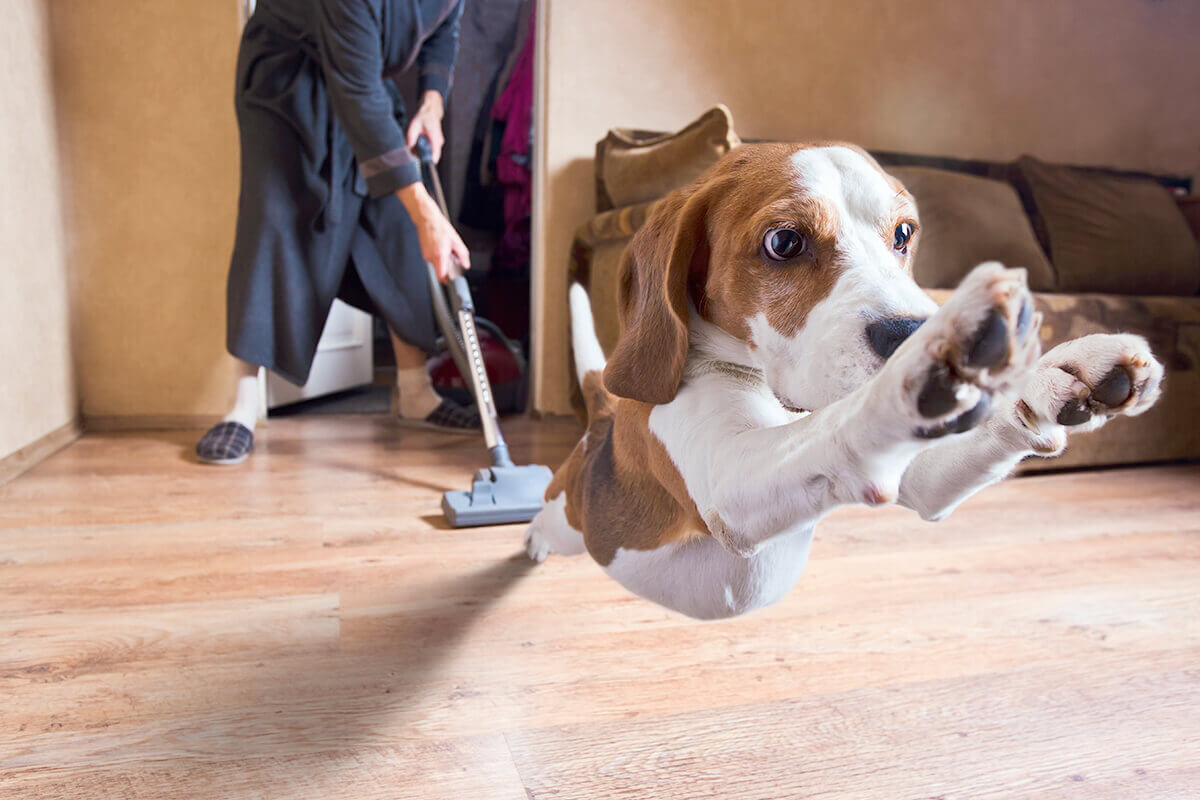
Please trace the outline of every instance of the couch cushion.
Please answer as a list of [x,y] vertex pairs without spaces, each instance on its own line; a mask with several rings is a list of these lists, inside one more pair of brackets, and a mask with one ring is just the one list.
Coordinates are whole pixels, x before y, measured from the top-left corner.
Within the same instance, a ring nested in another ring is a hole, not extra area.
[[1197,245],[1180,210],[1167,191],[1157,183],[1091,174],[1071,167],[1047,164],[1025,155],[1016,162],[1014,181],[1033,217],[1034,226],[1053,263],[1059,292],[1096,292],[1133,295],[1193,295],[1200,286],[1200,257]]
[[733,130],[732,117],[727,107],[719,104],[676,133],[652,135],[624,129],[613,129],[597,146],[597,176],[613,208],[655,200],[675,189],[690,183],[741,141]]
[[914,276],[918,284],[927,288],[954,288],[974,266],[984,261],[997,260],[1008,266],[1019,266],[1027,268],[1030,287],[1037,291],[1054,291],[1055,275],[1039,244],[1016,191],[1008,184],[995,180],[926,167],[892,167],[888,171],[902,182],[917,202],[921,228],[914,264]]

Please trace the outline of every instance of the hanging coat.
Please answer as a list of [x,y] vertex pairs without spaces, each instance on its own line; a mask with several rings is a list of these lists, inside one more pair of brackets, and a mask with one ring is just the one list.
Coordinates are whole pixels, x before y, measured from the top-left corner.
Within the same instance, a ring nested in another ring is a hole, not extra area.
[[230,352],[245,361],[267,367],[299,385],[306,382],[324,323],[335,296],[382,317],[403,340],[432,353],[435,338],[427,276],[415,228],[394,192],[421,179],[419,165],[405,145],[404,105],[391,77],[417,63],[421,89],[449,93],[463,0],[261,0],[245,28],[239,53],[235,100],[241,145],[241,184],[236,235],[227,290],[227,345]]
[[504,121],[503,135],[496,164],[497,181],[504,187],[504,230],[493,255],[493,267],[498,271],[525,277],[529,275],[531,248],[532,173],[532,109],[533,105],[536,13],[529,13],[528,32],[507,83],[491,112],[493,119]]

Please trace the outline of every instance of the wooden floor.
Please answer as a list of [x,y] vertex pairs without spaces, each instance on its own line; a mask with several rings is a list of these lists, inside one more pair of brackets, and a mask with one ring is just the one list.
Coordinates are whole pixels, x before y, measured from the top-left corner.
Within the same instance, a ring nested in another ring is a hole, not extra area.
[[[940,525],[925,524],[901,509],[839,511],[820,527],[807,574],[785,603],[763,612],[723,623],[696,623],[629,596],[587,558],[553,558],[537,568],[521,557],[521,527],[451,531],[438,515],[440,491],[465,487],[484,450],[475,440],[406,433],[378,417],[303,417],[274,421],[259,436],[259,451],[241,468],[205,468],[187,459],[195,433],[89,436],[0,490],[0,798],[321,798],[576,799],[585,798],[1188,798],[1200,798],[1200,465],[1027,477],[987,491]],[[556,464],[575,441],[575,425],[517,422],[509,426],[516,456]]]

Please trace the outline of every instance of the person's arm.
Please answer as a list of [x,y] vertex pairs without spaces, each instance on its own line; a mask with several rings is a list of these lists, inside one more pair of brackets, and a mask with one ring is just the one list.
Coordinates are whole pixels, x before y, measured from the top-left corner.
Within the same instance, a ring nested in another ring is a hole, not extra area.
[[470,269],[470,255],[467,247],[441,211],[422,183],[418,182],[400,189],[396,192],[417,229],[421,251],[425,260],[432,264],[439,280],[445,282],[448,278],[452,257],[457,258],[463,269]]
[[419,137],[424,134],[430,141],[434,161],[439,162],[444,143],[444,137],[441,124],[444,114],[445,101],[453,81],[453,71],[458,49],[460,19],[463,11],[463,1],[459,0],[438,27],[423,43],[418,54],[419,82],[421,97],[420,104],[408,127],[407,142],[410,148],[414,147]]
[[438,27],[424,42],[418,55],[419,79],[420,92],[423,98],[429,91],[434,91],[441,95],[443,102],[448,95],[453,79],[453,72],[458,50],[460,21],[463,13],[463,0],[459,0]]
[[380,197],[420,181],[419,164],[409,149],[405,134],[396,121],[391,97],[385,85],[382,41],[379,18],[379,0],[317,0],[316,5],[319,21],[317,36],[325,80],[333,109],[346,133],[372,197]]
[[[408,147],[405,134],[396,121],[391,97],[384,83],[378,0],[316,0],[320,21],[318,39],[326,85],[334,112],[343,126],[372,196],[378,198],[394,192],[404,205],[417,230],[423,257],[433,265],[440,280],[447,278],[453,253],[465,268],[469,268],[469,251],[422,184],[419,163]],[[440,134],[440,106],[437,126]]]

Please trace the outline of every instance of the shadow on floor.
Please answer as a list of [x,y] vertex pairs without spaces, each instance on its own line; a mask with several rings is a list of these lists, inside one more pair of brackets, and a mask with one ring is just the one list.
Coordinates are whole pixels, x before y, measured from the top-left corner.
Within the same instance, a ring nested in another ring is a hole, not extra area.
[[[338,611],[340,629],[335,652],[326,656],[303,654],[290,656],[306,666],[321,664],[324,671],[311,670],[281,683],[278,663],[235,688],[246,696],[237,708],[202,716],[201,725],[193,732],[192,741],[212,744],[204,755],[274,756],[307,752],[344,750],[360,746],[394,744],[397,733],[440,716],[457,700],[471,695],[470,687],[454,686],[440,696],[430,685],[479,620],[537,566],[522,553],[453,579],[398,588],[391,596],[372,598],[368,608]],[[331,641],[313,642],[313,651],[329,650]]]
[[270,417],[284,417],[305,414],[388,414],[391,410],[391,387],[386,385],[366,385],[274,408],[270,413]]

